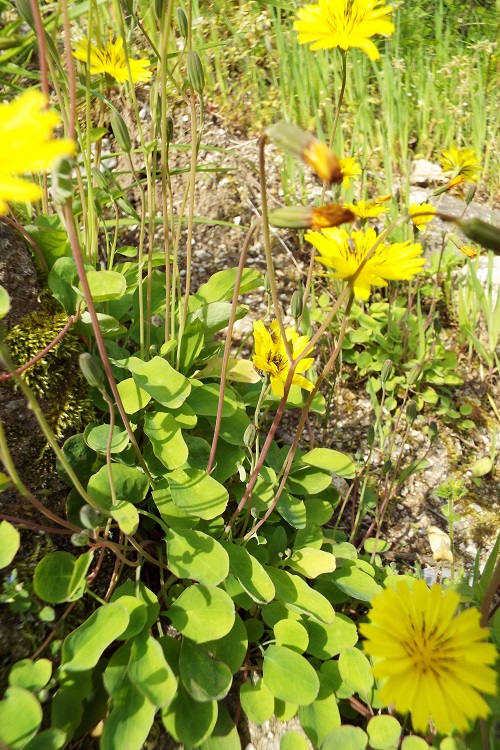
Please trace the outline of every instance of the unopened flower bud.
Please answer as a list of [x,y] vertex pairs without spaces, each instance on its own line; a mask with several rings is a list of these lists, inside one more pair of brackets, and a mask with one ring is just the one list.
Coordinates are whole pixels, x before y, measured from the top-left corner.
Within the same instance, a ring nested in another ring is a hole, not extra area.
[[174,135],[174,124],[173,119],[171,116],[167,116],[166,121],[166,136],[167,144],[171,143],[173,139]]
[[472,201],[474,197],[477,190],[477,184],[473,184],[469,189],[466,195],[465,200],[466,204],[469,205]]
[[406,419],[410,425],[415,421],[417,414],[417,403],[413,400],[409,400],[406,407]]
[[412,386],[416,383],[420,376],[422,371],[422,366],[420,363],[416,363],[412,368],[409,373],[407,377],[407,382],[408,386]]
[[375,430],[373,426],[374,425],[369,425],[367,432],[367,437],[368,445],[372,448],[375,442]]
[[249,424],[246,429],[243,437],[244,445],[249,449],[251,449],[255,441],[256,435],[256,429],[253,424]]
[[343,179],[340,162],[326,144],[320,141],[311,134],[302,130],[293,124],[281,122],[268,128],[266,132],[271,141],[288,153],[307,164],[318,176],[322,180],[328,183],[340,183]]
[[382,384],[385,384],[389,380],[392,375],[393,371],[393,364],[391,360],[387,359],[382,367],[380,376]]
[[199,55],[194,51],[189,51],[187,58],[188,77],[193,88],[201,97],[205,84],[204,73],[202,64]]
[[263,281],[263,285],[265,290],[268,295],[271,294],[271,290],[272,291],[268,273],[265,273],[264,276]]
[[110,112],[110,122],[113,133],[117,142],[124,153],[130,153],[132,145],[130,135],[126,123],[118,111],[113,108]]
[[430,442],[430,444],[434,442],[438,435],[438,430],[437,423],[433,421],[429,425],[428,430],[428,434]]
[[293,318],[297,319],[301,316],[303,309],[303,297],[302,293],[297,289],[293,294],[291,300],[291,314]]
[[86,352],[79,355],[79,366],[84,376],[91,387],[95,387],[102,390],[104,383],[104,373],[101,367],[94,357]]
[[460,219],[457,223],[458,226],[467,237],[481,246],[492,250],[496,253],[500,253],[500,228],[485,222],[480,219],[475,218],[473,219]]
[[316,230],[324,228],[335,227],[345,223],[354,221],[356,217],[349,209],[339,204],[333,203],[319,207],[299,206],[293,206],[276,209],[270,212],[269,217],[269,221],[271,225],[282,228],[311,229]]
[[186,14],[182,8],[178,7],[177,10],[177,19],[179,27],[180,32],[184,39],[187,39],[188,35],[188,20]]
[[71,178],[73,164],[71,160],[67,158],[62,158],[57,161],[52,170],[52,196],[55,203],[60,206],[64,205],[73,195],[73,182]]
[[91,506],[91,505],[86,504],[81,507],[80,512],[80,520],[83,526],[87,529],[93,530],[99,527],[102,523],[102,513],[98,509]]
[[104,175],[101,170],[96,167],[92,167],[91,171],[94,182],[96,186],[102,190],[108,191],[109,185]]
[[83,531],[72,534],[70,538],[71,543],[75,546],[80,547],[86,546],[88,543],[90,534],[88,530],[83,530]]

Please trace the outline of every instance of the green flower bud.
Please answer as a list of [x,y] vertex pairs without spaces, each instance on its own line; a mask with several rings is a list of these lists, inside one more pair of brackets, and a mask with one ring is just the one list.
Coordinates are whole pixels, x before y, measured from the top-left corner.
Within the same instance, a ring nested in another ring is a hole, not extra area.
[[249,424],[246,429],[243,436],[244,444],[248,449],[251,449],[255,441],[256,435],[256,429],[253,424]]
[[481,246],[500,254],[500,228],[485,222],[479,219],[461,219],[456,222],[462,231],[467,237]]
[[79,355],[79,366],[84,376],[91,387],[95,387],[100,390],[103,389],[105,376],[101,366],[93,356],[86,352]]
[[293,294],[291,300],[291,314],[293,318],[297,319],[301,316],[303,308],[303,297],[302,293],[297,289]]
[[171,116],[167,116],[166,121],[166,135],[167,145],[172,142],[174,135],[174,124],[173,119]]
[[83,526],[87,529],[93,530],[97,528],[102,525],[102,521],[103,517],[102,513],[97,509],[85,503],[80,510],[80,520]]
[[408,386],[412,386],[416,383],[420,376],[422,371],[422,366],[420,363],[416,363],[413,367],[409,373],[407,377],[407,382]]
[[70,159],[64,157],[58,160],[52,170],[52,194],[54,202],[59,206],[63,206],[73,195],[73,182],[71,178],[73,163]]
[[307,164],[322,180],[330,184],[342,182],[343,176],[338,157],[330,150],[326,144],[320,141],[311,134],[290,123],[281,122],[269,127],[266,132],[271,141],[288,153]]
[[406,406],[406,418],[410,426],[415,421],[417,414],[417,403],[413,400],[409,400]]
[[180,32],[183,38],[186,40],[188,36],[188,20],[186,14],[182,8],[178,7],[177,10],[177,19],[179,27]]
[[380,378],[383,385],[391,378],[393,371],[393,364],[391,360],[387,359],[384,363],[381,371]]
[[98,167],[92,167],[91,170],[93,180],[96,186],[102,190],[107,191],[109,187],[108,183],[104,175]]
[[370,447],[374,447],[373,446],[375,442],[375,430],[373,426],[374,425],[369,425],[367,432],[367,440]]
[[203,68],[199,55],[194,51],[188,52],[187,61],[188,74],[189,80],[194,90],[201,96],[202,96],[205,83]]
[[433,443],[437,437],[438,435],[438,428],[436,422],[432,421],[429,425],[428,430],[428,434],[430,442]]
[[466,195],[465,200],[466,204],[469,205],[472,201],[474,197],[477,190],[477,184],[473,184],[469,189]]
[[267,271],[264,275],[263,284],[265,290],[268,295],[271,294],[272,288],[271,290],[271,285],[269,279],[269,278]]
[[82,530],[84,531],[74,533],[70,538],[71,543],[75,546],[80,547],[86,546],[89,540],[90,534],[88,530]]
[[110,121],[113,133],[115,138],[123,152],[129,154],[132,147],[130,135],[126,124],[119,112],[113,108],[110,111]]

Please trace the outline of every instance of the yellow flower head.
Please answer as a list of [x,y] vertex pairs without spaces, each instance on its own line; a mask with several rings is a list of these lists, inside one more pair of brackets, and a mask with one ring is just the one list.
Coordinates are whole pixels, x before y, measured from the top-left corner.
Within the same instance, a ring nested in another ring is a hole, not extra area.
[[[290,368],[290,362],[287,356],[284,342],[281,336],[277,321],[272,321],[269,331],[265,328],[263,321],[255,321],[254,326],[255,351],[253,362],[256,369],[263,373],[269,373],[272,392],[275,396],[282,398],[284,394],[284,384],[287,379]],[[291,346],[292,356],[294,360],[310,346],[308,336],[300,336],[293,327],[289,327],[285,330],[286,338]],[[292,383],[310,391],[314,388],[313,384],[300,374],[306,372],[314,362],[314,358],[303,358],[297,367],[298,371],[293,376]]]
[[7,201],[20,202],[37,200],[41,195],[40,186],[17,177],[30,172],[42,172],[51,167],[60,157],[73,155],[75,148],[75,141],[67,139],[53,139],[54,128],[60,123],[60,118],[55,112],[45,109],[46,99],[41,93],[35,90],[30,90],[8,103],[0,103],[0,141],[1,145],[0,166],[0,212],[5,213],[7,206]]
[[473,259],[477,258],[478,254],[478,249],[472,246],[461,245],[457,247],[461,253],[472,259]]
[[455,615],[460,596],[435,584],[430,590],[424,581],[418,580],[410,590],[406,582],[401,582],[396,591],[389,587],[373,598],[369,624],[360,624],[360,631],[367,639],[364,643],[364,650],[374,658],[373,675],[381,680],[380,698],[388,705],[393,703],[397,712],[404,714],[411,712],[413,726],[416,731],[425,733],[430,720],[439,733],[463,732],[467,730],[470,721],[488,716],[488,706],[478,691],[490,694],[496,693],[496,672],[489,667],[496,661],[496,646],[484,642],[488,635],[488,629],[480,626],[480,612],[472,607]]
[[393,8],[385,6],[385,0],[318,0],[318,4],[299,9],[297,13],[298,20],[294,21],[294,28],[298,33],[298,41],[302,44],[312,43],[311,50],[338,48],[346,50],[352,47],[360,47],[373,61],[379,57],[379,52],[370,39],[374,34],[391,35],[394,30],[394,25],[388,18]]
[[457,149],[454,145],[447,149],[443,150],[440,160],[441,166],[445,172],[451,172],[451,178],[448,187],[453,187],[466,181],[473,182],[477,182],[479,178],[479,174],[482,169],[480,161],[475,155],[475,150],[466,148],[462,149]]
[[369,201],[359,200],[356,204],[347,203],[343,205],[353,212],[356,217],[362,219],[374,218],[390,211],[389,207],[377,201]]
[[429,203],[422,203],[420,204],[414,204],[410,205],[408,210],[412,223],[418,230],[422,231],[425,229],[425,225],[433,219],[436,213],[436,207]]
[[359,176],[362,172],[361,168],[354,158],[350,157],[345,158],[340,160],[340,167],[343,178],[343,185],[344,189],[348,188],[350,184],[350,179]]
[[[386,286],[389,280],[408,280],[421,271],[426,259],[422,257],[422,245],[408,241],[390,245],[380,244],[364,264],[356,277],[353,287],[356,298],[368,299],[371,286]],[[322,254],[315,259],[330,269],[334,269],[334,273],[327,273],[330,278],[350,280],[356,273],[377,240],[377,235],[371,227],[365,231],[353,231],[350,236],[340,228],[324,229],[320,232],[307,231],[305,238]]]
[[[129,75],[122,38],[118,37],[114,43],[111,39],[104,49],[99,48],[83,36],[75,45],[74,57],[86,63],[90,60],[90,74],[107,73],[121,83],[129,80]],[[130,76],[133,83],[147,82],[153,73],[147,69],[150,64],[149,59],[137,59],[128,58],[130,69]]]

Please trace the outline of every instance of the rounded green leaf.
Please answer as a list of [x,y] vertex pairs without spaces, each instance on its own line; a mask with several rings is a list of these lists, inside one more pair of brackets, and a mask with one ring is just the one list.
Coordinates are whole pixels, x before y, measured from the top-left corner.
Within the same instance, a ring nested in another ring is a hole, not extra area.
[[206,648],[193,643],[188,639],[184,637],[181,648],[179,662],[180,677],[185,688],[196,701],[203,703],[224,698],[228,693],[232,683],[232,673],[227,665],[212,658]]
[[334,621],[335,613],[331,604],[324,596],[317,591],[311,588],[304,579],[299,576],[290,574],[286,571],[266,566],[266,570],[274,584],[276,591],[276,598],[284,603],[289,610],[296,613],[309,615],[323,622],[328,623]]
[[373,686],[373,677],[370,663],[364,653],[354,647],[347,647],[340,653],[338,661],[339,671],[345,684],[356,692],[363,695],[367,695]]
[[[149,482],[145,474],[136,467],[123,464],[111,463],[111,473],[116,499],[128,502],[139,503],[145,498],[149,488]],[[98,472],[91,476],[87,489],[90,496],[99,506],[109,511],[112,507],[112,498],[109,479],[108,466],[103,466]]]
[[322,469],[345,478],[350,479],[355,476],[355,465],[351,458],[347,455],[331,449],[323,448],[315,448],[304,455],[301,459],[302,463]]
[[298,469],[292,470],[287,481],[286,487],[292,495],[313,495],[321,492],[325,490],[331,485],[332,478],[330,473],[314,467],[304,466]]
[[280,750],[308,750],[309,746],[305,737],[296,731],[290,730],[283,735],[280,741]]
[[428,750],[429,746],[427,742],[423,738],[416,736],[411,735],[404,738],[401,745],[401,750]]
[[67,736],[65,732],[59,729],[53,728],[41,731],[27,743],[22,750],[60,750],[66,742]]
[[314,747],[319,746],[328,733],[334,729],[341,726],[341,719],[337,701],[332,683],[329,676],[320,672],[319,674],[320,682],[320,689],[316,700],[307,706],[299,706],[299,718],[301,725]]
[[308,653],[320,659],[325,660],[329,659],[338,654],[344,649],[355,645],[358,640],[358,635],[356,626],[347,616],[337,613],[332,623],[327,624],[308,619],[305,624],[309,636]]
[[491,472],[493,465],[492,460],[488,457],[483,457],[475,462],[472,467],[471,472],[473,477],[481,477]]
[[182,434],[180,426],[174,417],[170,413],[158,412],[145,415],[144,430],[150,439],[155,456],[160,460],[165,467],[171,470],[175,470],[181,466],[187,461],[188,455],[188,448]]
[[261,724],[273,717],[275,701],[274,697],[265,684],[264,680],[260,679],[255,685],[248,681],[242,684],[240,688],[240,700],[242,708],[248,719],[257,724]]
[[386,541],[381,539],[369,538],[364,543],[364,548],[366,552],[370,554],[375,551],[378,553],[382,553],[386,551],[390,548],[390,544]]
[[117,388],[126,413],[131,415],[143,408],[151,401],[152,396],[136,384],[135,380],[131,377],[124,380],[117,384]]
[[277,646],[285,646],[300,654],[306,650],[308,643],[308,636],[306,628],[301,624],[292,620],[284,619],[276,623],[274,627],[274,632]]
[[145,603],[136,597],[131,595],[123,595],[114,600],[119,602],[122,607],[127,611],[129,619],[129,623],[126,629],[116,638],[119,640],[126,640],[140,633],[145,626],[148,618],[148,611]]
[[216,724],[211,734],[200,746],[199,750],[241,750],[241,742],[237,728],[224,703],[222,702],[218,704],[218,715]]
[[360,728],[349,725],[344,725],[331,731],[325,738],[321,746],[321,750],[365,750],[368,743],[368,738],[365,732]]
[[26,689],[32,691],[38,690],[44,687],[50,679],[52,672],[52,663],[47,659],[40,659],[36,661],[29,659],[24,659],[14,664],[9,674],[9,685]]
[[[86,483],[92,474],[92,470],[96,459],[96,453],[86,444],[84,434],[80,433],[67,438],[62,448],[62,452],[76,475],[82,483]],[[68,486],[73,487],[72,481],[59,460],[56,460],[56,466],[57,472]]]
[[51,603],[61,603],[67,600],[70,593],[70,588],[76,561],[74,556],[67,552],[58,551],[47,555],[37,564],[34,575],[33,582],[35,593],[44,601]]
[[64,640],[62,651],[62,667],[66,672],[92,669],[97,663],[104,650],[125,631],[129,623],[129,616],[125,607],[116,602],[101,606],[81,625]]
[[238,672],[244,661],[248,646],[248,640],[246,628],[240,616],[235,613],[235,620],[233,626],[227,635],[215,641],[210,641],[206,643],[206,647],[210,651],[214,658],[226,664],[230,669],[233,675]]
[[301,573],[305,577],[311,579],[325,573],[334,572],[336,565],[335,557],[330,553],[326,551],[309,547],[305,547],[295,551],[291,558],[287,559],[287,565],[297,572]]
[[234,605],[227,593],[219,588],[196,584],[187,588],[175,601],[169,611],[169,616],[175,628],[181,633],[196,643],[203,643],[224,637],[233,627],[235,616]]
[[244,547],[239,546],[226,541],[223,545],[229,556],[230,572],[238,581],[247,594],[256,602],[260,604],[264,604],[272,600],[275,594],[275,588],[269,576],[260,562],[247,551]]
[[216,723],[218,712],[218,705],[216,701],[205,703],[196,702],[180,683],[177,692],[169,706],[162,713],[162,720],[166,729],[176,741],[186,745],[197,746],[210,736]]
[[20,535],[17,529],[8,521],[2,521],[0,524],[0,568],[7,567],[13,560],[20,546]]
[[0,703],[0,742],[12,750],[21,750],[37,732],[41,724],[42,718],[42,711],[39,701],[30,691],[20,687],[10,687],[6,690],[5,697]]
[[111,517],[117,522],[121,531],[125,534],[133,534],[137,531],[139,524],[139,515],[137,509],[132,503],[119,500],[116,504],[111,506],[110,513]]
[[[86,436],[87,445],[93,450],[99,453],[106,454],[108,447],[108,442],[110,430],[110,425],[106,424],[102,424],[91,429]],[[128,446],[129,440],[127,432],[119,427],[114,425],[110,449],[110,453],[120,453]]]
[[375,716],[368,722],[367,731],[371,747],[375,750],[385,750],[388,748],[398,747],[401,733],[401,726],[399,722],[395,717],[386,715]]
[[100,750],[117,750],[117,748],[131,750],[142,750],[154,720],[154,716],[157,709],[130,680],[124,679],[119,695],[113,697],[113,708],[105,720],[100,745]]
[[10,297],[8,293],[4,287],[0,285],[0,320],[6,316],[10,309]]
[[172,670],[165,658],[161,645],[148,632],[144,632],[133,639],[128,667],[128,676],[137,689],[155,706],[161,708],[169,704],[175,695],[177,688],[177,681]]
[[92,270],[86,273],[87,278],[92,296],[95,302],[102,302],[120,298],[125,293],[127,286],[125,277],[117,271],[103,270],[98,271]]
[[315,670],[304,657],[283,646],[271,646],[265,651],[263,666],[263,677],[268,688],[276,698],[300,705],[306,705],[315,700],[319,690],[319,679]]
[[191,385],[188,379],[178,372],[162,357],[156,356],[147,362],[135,357],[129,357],[128,366],[137,385],[148,393],[159,403],[173,409],[178,408],[187,398],[191,390]]
[[[213,384],[203,384],[202,386],[193,388],[187,402],[197,415],[204,416],[216,416],[218,410],[218,406],[220,391],[219,385]],[[222,417],[225,418],[233,416],[237,409],[237,401],[233,391],[228,387],[226,387],[224,397],[222,411]]]
[[274,712],[276,719],[282,722],[286,722],[291,720],[297,713],[298,709],[298,705],[295,703],[285,701],[275,697],[275,705]]
[[184,470],[178,469],[168,474],[167,478],[173,501],[177,507],[189,514],[208,520],[220,515],[224,512],[229,498],[227,490],[219,483],[204,471],[188,468]]
[[341,568],[339,568],[331,574],[333,580],[340,590],[352,597],[361,601],[370,601],[374,596],[382,591],[381,586],[375,581],[373,577],[357,567],[357,561],[348,560],[343,563]]
[[169,569],[179,578],[187,578],[195,580],[206,585],[216,585],[228,576],[229,569],[229,559],[227,553],[221,544],[208,535],[198,531],[185,529],[174,530],[170,529],[166,536]]

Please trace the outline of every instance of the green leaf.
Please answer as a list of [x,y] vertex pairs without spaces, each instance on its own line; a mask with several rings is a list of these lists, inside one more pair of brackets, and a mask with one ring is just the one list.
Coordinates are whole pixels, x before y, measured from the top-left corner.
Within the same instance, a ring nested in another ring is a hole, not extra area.
[[[227,327],[231,314],[231,304],[227,302],[217,302],[204,305],[198,308],[188,315],[186,321],[188,325],[197,320],[201,320],[206,335],[210,336],[222,329]],[[235,315],[235,321],[244,318],[248,312],[248,308],[244,306],[238,306]]]
[[274,584],[265,569],[244,547],[238,546],[226,541],[223,545],[229,556],[229,572],[234,575],[242,587],[251,598],[257,603],[262,604],[269,602],[274,598],[275,592]]
[[308,636],[307,631],[301,623],[291,620],[285,619],[277,622],[274,627],[274,632],[277,646],[286,646],[297,653],[301,654],[307,649],[308,641]]
[[183,638],[180,654],[179,665],[180,674],[184,687],[197,702],[205,703],[224,698],[228,693],[232,683],[232,673],[227,665],[212,658],[207,649],[193,643],[187,638]]
[[5,697],[0,703],[0,742],[5,744],[10,750],[21,750],[37,732],[41,724],[42,718],[42,709],[38,700],[31,692],[20,687],[10,687],[6,690]]
[[365,750],[368,743],[368,738],[365,732],[360,728],[349,725],[344,725],[329,732],[320,746],[320,750]]
[[179,578],[186,578],[195,580],[206,585],[216,585],[226,578],[229,571],[229,560],[228,555],[222,545],[211,537],[201,532],[192,530],[170,529],[166,537],[169,569]]
[[[111,473],[117,501],[140,503],[145,498],[149,488],[149,482],[145,474],[139,469],[133,466],[128,466],[124,464],[111,463]],[[98,505],[108,511],[112,509],[112,499],[108,471],[108,466],[103,466],[97,473],[91,476],[87,489],[89,495]]]
[[116,385],[125,411],[129,415],[134,414],[141,409],[145,408],[151,400],[152,396],[147,392],[138,386],[133,377],[123,380]]
[[240,700],[242,708],[249,720],[257,724],[262,724],[270,719],[274,713],[274,697],[265,684],[264,680],[260,679],[255,685],[249,680],[241,685],[240,690]]
[[[226,301],[233,297],[236,282],[237,268],[232,268],[217,272],[210,277],[209,281],[202,285],[194,295],[189,298],[189,310],[191,311],[204,304],[213,302]],[[242,294],[262,286],[262,273],[256,270],[247,268],[243,270],[239,292]]]
[[491,472],[493,465],[492,460],[488,457],[483,457],[474,463],[472,467],[471,472],[473,477],[481,477]]
[[86,273],[87,279],[94,302],[103,302],[120,298],[126,292],[127,284],[125,277],[120,273],[116,271],[106,270],[101,270],[97,271],[93,270]]
[[[191,393],[187,399],[187,403],[198,416],[216,416],[218,409],[220,386],[215,384],[209,383],[192,389]],[[224,396],[222,411],[222,418],[232,417],[236,412],[238,405],[234,393],[230,388],[226,386]]]
[[307,512],[305,502],[283,492],[280,497],[276,507],[277,512],[293,527],[299,529],[305,528],[307,521]]
[[[78,281],[78,273],[73,258],[63,257],[55,260],[49,273],[47,284],[53,296],[62,306],[67,314],[73,314],[76,310],[79,298],[78,293],[75,288]],[[68,241],[66,236],[65,241]]]
[[188,373],[190,369],[198,357],[203,347],[204,341],[204,329],[201,320],[195,320],[184,329],[180,344],[179,366],[182,373]]
[[[160,606],[156,595],[140,581],[136,582],[129,580],[113,591],[110,601],[115,602],[119,601],[122,596],[129,596],[135,598],[146,606],[147,613],[146,628],[151,628],[158,618]],[[132,626],[133,620],[131,609],[127,601],[123,605],[130,615],[130,626]]]
[[428,750],[429,746],[426,741],[422,738],[417,736],[411,736],[404,737],[401,746],[401,750]]
[[299,718],[301,725],[314,747],[318,747],[330,731],[341,726],[341,719],[337,702],[332,683],[328,676],[320,672],[318,676],[320,680],[320,687],[317,698],[309,706],[299,706]]
[[11,564],[20,546],[20,535],[17,529],[8,521],[2,521],[0,524],[0,568],[4,568]]
[[[87,444],[92,450],[102,454],[106,454],[108,441],[110,432],[110,424],[103,424],[92,428],[85,437]],[[120,453],[128,446],[129,442],[127,431],[116,425],[114,425],[110,449],[110,453]]]
[[309,547],[305,547],[294,552],[291,558],[286,561],[287,565],[297,572],[302,574],[306,578],[312,579],[324,573],[328,573],[334,571],[336,565],[335,558],[331,553],[321,550]]
[[58,551],[47,555],[38,563],[35,571],[33,582],[35,592],[42,600],[52,603],[60,603],[69,600],[73,597],[78,598],[84,593],[78,589],[85,586],[85,576],[93,556],[91,551],[77,558],[66,552]]
[[325,490],[330,486],[332,479],[331,474],[323,470],[308,466],[301,468],[292,470],[287,480],[286,487],[292,495],[313,495],[321,492]]
[[401,733],[401,726],[398,720],[394,716],[380,715],[371,718],[367,726],[367,731],[371,748],[374,750],[385,750],[388,748],[394,748],[398,747]]
[[282,737],[280,741],[280,750],[308,750],[308,744],[304,736],[298,732],[293,730],[289,730]]
[[335,614],[332,606],[328,600],[318,592],[310,588],[306,582],[298,576],[294,575],[282,570],[266,567],[265,569],[273,582],[276,590],[276,598],[284,602],[287,608],[294,612],[309,615],[320,621],[328,623],[333,621]]
[[62,667],[66,672],[87,670],[95,667],[104,650],[125,631],[129,622],[129,616],[127,610],[117,602],[101,606],[81,625],[65,639],[62,649]]
[[[97,316],[99,328],[104,338],[115,338],[127,333],[127,329],[116,320],[113,316],[102,313],[97,313]],[[73,329],[74,333],[88,337],[94,337],[94,332],[91,317],[89,311],[84,311],[79,320],[74,324]]]
[[24,746],[23,750],[60,750],[66,742],[66,733],[59,729],[52,728],[41,731]]
[[10,297],[7,291],[4,287],[0,285],[0,320],[6,316],[10,309]]
[[161,461],[164,466],[171,470],[175,470],[184,464],[188,457],[188,448],[184,439],[179,425],[170,413],[158,412],[145,414],[144,426],[144,430],[150,439],[155,456]]
[[188,468],[184,470],[178,469],[168,474],[167,479],[174,504],[188,514],[207,520],[220,516],[225,510],[229,498],[227,490],[219,483],[204,471]]
[[356,566],[356,561],[347,561],[343,562],[342,567],[331,574],[333,580],[340,589],[350,596],[361,601],[370,601],[374,596],[382,591],[381,587],[372,577]]
[[321,623],[311,619],[306,620],[305,625],[309,636],[308,653],[322,660],[327,660],[340,653],[346,648],[354,645],[358,642],[358,637],[356,625],[346,616],[337,612],[335,618],[331,624]]
[[83,672],[78,672],[67,674],[63,671],[59,674],[59,689],[54,696],[52,700],[51,711],[51,723],[53,727],[64,732],[65,736],[72,736],[79,725],[82,719],[84,709],[83,705],[85,698],[92,692],[92,671],[88,670]]
[[162,711],[162,721],[167,731],[176,741],[187,745],[198,746],[211,734],[216,723],[218,712],[218,702],[202,703],[196,702],[180,683],[177,693],[168,707]]
[[110,513],[111,517],[117,522],[121,531],[125,534],[134,534],[137,530],[139,526],[139,514],[136,507],[131,503],[121,500],[111,506]]
[[135,596],[123,594],[119,596],[114,600],[119,602],[122,607],[127,611],[129,619],[129,624],[123,633],[116,638],[119,640],[126,640],[140,633],[145,628],[148,618],[148,611],[145,603]]
[[[63,454],[78,478],[85,485],[93,472],[93,468],[96,458],[96,453],[86,445],[84,434],[80,433],[69,437],[65,442],[62,448]],[[61,463],[57,459],[56,464],[57,472],[68,486],[73,487],[73,483],[67,474]]]
[[347,647],[341,651],[338,661],[339,671],[344,683],[350,688],[361,695],[367,696],[373,685],[373,677],[370,663],[362,651],[354,647]]
[[233,675],[237,674],[244,661],[247,652],[248,644],[248,639],[246,627],[239,615],[235,613],[235,620],[233,626],[228,634],[217,640],[213,641],[208,641],[205,645],[214,658],[226,664],[230,669]]
[[123,683],[119,696],[114,696],[113,707],[110,713],[105,720],[100,745],[101,750],[142,750],[154,720],[154,716],[157,709],[127,678]]
[[241,750],[241,743],[237,728],[228,711],[224,703],[219,703],[218,715],[216,724],[210,736],[200,745],[199,750]]
[[56,217],[50,217],[52,225],[42,225],[41,217],[39,217],[34,225],[30,225],[25,227],[40,249],[50,270],[58,261],[58,259],[70,260],[75,264],[71,257],[71,247],[66,230],[61,228],[60,220]]
[[304,657],[283,646],[269,646],[264,655],[263,670],[263,676],[266,685],[272,694],[279,699],[300,705],[306,705],[315,700],[319,690],[319,679],[315,670]]
[[196,643],[203,643],[221,638],[227,634],[233,626],[235,618],[234,604],[227,593],[216,587],[209,587],[199,584],[195,584],[185,589],[172,605],[168,614],[175,628],[181,633]]
[[164,656],[161,645],[148,632],[143,632],[133,639],[128,670],[129,679],[142,694],[155,706],[162,708],[171,702],[177,690],[177,681],[171,669]]
[[178,372],[163,358],[156,356],[147,362],[143,362],[140,358],[130,357],[128,361],[128,366],[137,385],[148,393],[159,403],[169,408],[176,409],[186,400],[191,390],[191,385],[185,376]]
[[354,463],[349,456],[335,450],[324,448],[315,448],[304,455],[300,460],[302,463],[328,471],[338,476],[348,479],[354,478],[356,472]]
[[52,663],[47,659],[40,659],[36,661],[29,659],[24,659],[15,663],[12,667],[8,678],[10,686],[22,688],[32,691],[41,690],[48,682],[52,674]]

